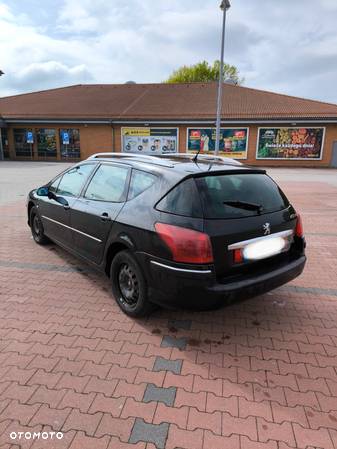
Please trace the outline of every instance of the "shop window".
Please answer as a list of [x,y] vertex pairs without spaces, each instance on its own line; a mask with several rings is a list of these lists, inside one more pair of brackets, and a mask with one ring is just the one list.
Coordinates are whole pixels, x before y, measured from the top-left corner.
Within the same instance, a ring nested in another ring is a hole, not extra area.
[[3,152],[4,158],[7,159],[9,158],[9,148],[8,135],[8,131],[6,128],[2,128],[1,131],[1,137]]
[[32,132],[32,130],[31,129],[21,128],[16,128],[18,129],[14,129],[14,140],[15,150],[16,156],[31,157],[33,157],[34,145],[31,143],[27,143],[27,132]]
[[37,140],[37,146],[38,156],[47,158],[51,157],[56,158],[57,156],[56,141],[56,133],[55,129],[45,129],[41,128],[36,130]]
[[79,129],[60,129],[60,138],[61,158],[64,159],[74,159],[72,158],[79,159],[80,157],[80,133]]

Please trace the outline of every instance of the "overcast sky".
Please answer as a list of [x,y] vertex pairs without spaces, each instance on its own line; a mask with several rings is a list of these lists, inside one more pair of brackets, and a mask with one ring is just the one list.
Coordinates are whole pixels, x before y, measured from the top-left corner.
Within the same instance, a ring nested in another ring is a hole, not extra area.
[[[174,69],[184,64],[191,64],[203,60],[212,61],[219,58],[222,19],[219,7],[220,0],[57,0],[0,0],[0,67],[6,74],[0,78],[0,96],[81,83],[123,83],[129,80],[140,82],[160,82],[166,79]],[[245,80],[245,86],[337,103],[337,0],[231,0],[232,6],[228,14],[225,56],[226,61],[237,66]]]

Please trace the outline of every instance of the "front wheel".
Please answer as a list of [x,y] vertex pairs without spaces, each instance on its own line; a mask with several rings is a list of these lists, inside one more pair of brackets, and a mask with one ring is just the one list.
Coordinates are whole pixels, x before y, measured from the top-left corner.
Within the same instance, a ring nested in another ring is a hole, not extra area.
[[33,238],[35,242],[41,245],[45,245],[51,241],[45,236],[44,231],[43,225],[41,219],[35,206],[31,208],[30,215],[30,223],[31,231]]
[[153,309],[153,305],[148,301],[147,292],[147,286],[146,281],[137,262],[132,255],[130,251],[125,250],[118,253],[114,258],[111,265],[111,270],[112,292],[117,303],[124,313],[132,317],[140,317],[148,315]]

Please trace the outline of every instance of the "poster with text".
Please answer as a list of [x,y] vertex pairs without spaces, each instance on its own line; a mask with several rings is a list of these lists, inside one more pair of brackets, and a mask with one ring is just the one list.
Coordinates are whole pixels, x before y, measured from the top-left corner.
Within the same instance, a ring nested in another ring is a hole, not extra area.
[[[237,159],[247,159],[248,132],[248,128],[221,128],[220,133],[219,155]],[[189,128],[187,138],[187,150],[194,153],[199,151],[204,154],[211,154],[215,151],[216,132],[216,128]]]
[[322,155],[323,144],[325,128],[315,128],[292,127],[288,128],[260,128],[258,133],[257,154],[257,159],[321,159]]
[[167,154],[176,153],[178,148],[178,128],[162,128],[138,127],[136,128],[122,128],[122,151],[128,153],[157,154]]

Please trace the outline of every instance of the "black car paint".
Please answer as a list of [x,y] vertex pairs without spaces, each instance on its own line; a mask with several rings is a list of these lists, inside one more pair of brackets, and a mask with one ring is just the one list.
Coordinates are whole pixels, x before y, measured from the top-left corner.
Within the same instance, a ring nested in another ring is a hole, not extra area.
[[[227,163],[200,161],[195,162],[188,158],[169,157],[165,159],[166,164],[148,162],[134,157],[117,159],[91,159],[90,163],[95,165],[78,198],[65,197],[69,204],[67,208],[50,198],[37,196],[37,190],[30,191],[28,199],[28,211],[35,204],[41,216],[46,216],[67,226],[61,226],[49,220],[43,220],[46,235],[65,249],[89,263],[98,270],[109,274],[109,265],[114,254],[121,249],[129,249],[137,260],[147,281],[151,301],[166,306],[208,307],[219,301],[225,301],[235,296],[245,295],[250,296],[268,290],[291,280],[302,272],[305,262],[304,250],[305,244],[304,240],[296,242],[287,260],[278,261],[277,256],[271,261],[234,266],[230,254],[226,249],[228,245],[235,242],[262,236],[262,227],[266,220],[271,224],[272,233],[296,228],[296,212],[291,206],[281,211],[241,219],[211,220],[181,216],[158,211],[155,207],[167,192],[184,179],[198,176],[222,173],[265,173],[265,170]],[[109,203],[85,199],[83,194],[91,179],[100,164],[127,165],[130,170],[128,181],[129,183],[132,169],[142,170],[151,173],[157,177],[157,181],[148,189],[135,198],[119,203]],[[214,264],[206,265],[190,265],[173,262],[169,250],[155,231],[154,226],[155,222],[160,222],[197,230],[209,234],[213,248]],[[87,238],[84,234],[90,234],[103,242],[99,243]],[[83,234],[75,232],[70,229],[75,228]],[[176,271],[174,268],[193,271]],[[170,270],[161,265],[171,266]]]

